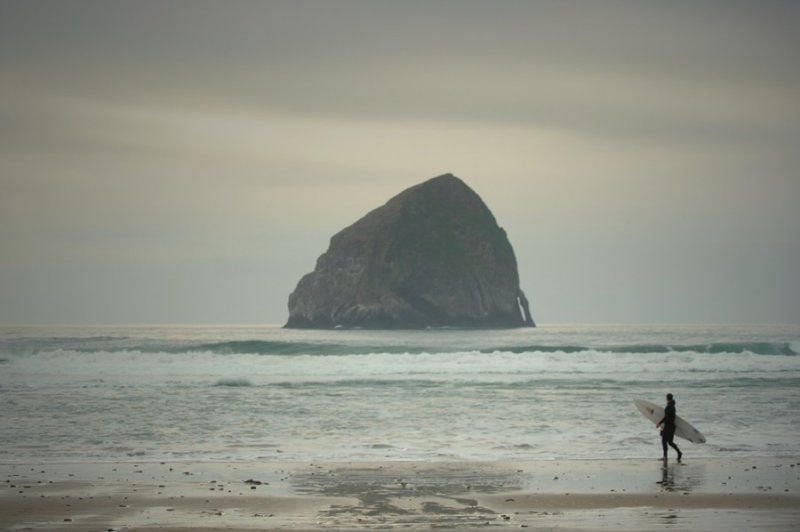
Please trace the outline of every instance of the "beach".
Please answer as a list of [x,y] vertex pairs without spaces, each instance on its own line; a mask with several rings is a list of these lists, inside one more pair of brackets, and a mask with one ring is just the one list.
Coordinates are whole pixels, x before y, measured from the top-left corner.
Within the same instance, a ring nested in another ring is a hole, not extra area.
[[264,530],[449,529],[520,528],[566,530],[744,530],[748,529],[795,530],[800,523],[800,458],[750,457],[726,459],[701,459],[664,463],[654,459],[602,460],[563,460],[520,462],[345,462],[339,463],[147,462],[0,464],[0,526],[5,530]]

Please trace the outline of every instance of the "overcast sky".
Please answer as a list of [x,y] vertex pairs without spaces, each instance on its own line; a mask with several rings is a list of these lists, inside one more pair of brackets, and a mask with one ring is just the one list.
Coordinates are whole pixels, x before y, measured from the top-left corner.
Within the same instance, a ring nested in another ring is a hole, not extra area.
[[613,2],[463,1],[70,1],[0,1],[0,323],[285,323],[289,293],[325,250],[332,235],[409,186],[448,171],[460,177],[482,197],[509,235],[535,319],[540,323],[767,322],[800,324],[800,3],[762,1]]

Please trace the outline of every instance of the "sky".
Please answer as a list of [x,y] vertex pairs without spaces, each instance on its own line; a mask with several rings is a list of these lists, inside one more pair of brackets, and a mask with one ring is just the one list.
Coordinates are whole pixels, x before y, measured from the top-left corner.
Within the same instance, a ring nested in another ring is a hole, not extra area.
[[508,235],[517,257],[521,282],[537,323],[800,323],[800,3],[765,1],[420,1],[412,0],[162,1],[0,0],[0,324],[71,324],[286,323],[288,295],[326,249],[331,236],[408,187],[446,172],[459,176],[482,197]]

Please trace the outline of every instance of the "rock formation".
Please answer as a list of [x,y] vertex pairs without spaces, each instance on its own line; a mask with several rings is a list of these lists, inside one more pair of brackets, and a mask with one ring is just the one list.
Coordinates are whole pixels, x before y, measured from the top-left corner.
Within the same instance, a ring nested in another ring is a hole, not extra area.
[[449,173],[409,188],[332,237],[327,251],[319,257],[314,271],[302,277],[289,299],[288,328],[336,328],[407,329],[433,327],[495,328],[534,326],[526,297],[520,288],[515,255],[504,230],[498,226],[493,215],[478,195],[460,179]]

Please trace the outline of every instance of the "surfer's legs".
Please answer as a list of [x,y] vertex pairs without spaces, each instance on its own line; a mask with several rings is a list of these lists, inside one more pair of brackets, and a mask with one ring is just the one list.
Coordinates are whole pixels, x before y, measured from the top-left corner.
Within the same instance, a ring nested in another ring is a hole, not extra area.
[[682,458],[682,452],[674,442],[670,441],[669,444],[677,453],[677,458],[678,462],[680,462]]
[[[677,452],[677,459],[680,463],[682,457],[682,453],[680,449],[678,447],[673,441],[668,441],[669,445]],[[665,455],[666,457],[666,452]]]
[[677,453],[677,458],[679,462],[682,457],[682,452],[674,442],[673,440],[674,436],[674,432],[664,430],[661,435],[662,439],[663,457],[665,461],[667,460],[668,446],[672,447]]

